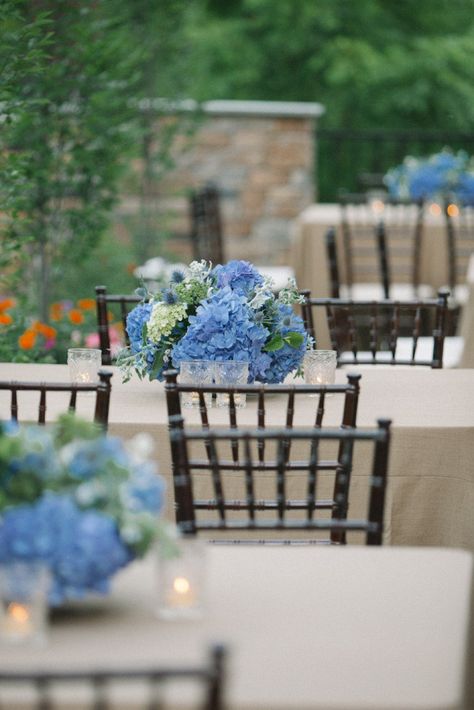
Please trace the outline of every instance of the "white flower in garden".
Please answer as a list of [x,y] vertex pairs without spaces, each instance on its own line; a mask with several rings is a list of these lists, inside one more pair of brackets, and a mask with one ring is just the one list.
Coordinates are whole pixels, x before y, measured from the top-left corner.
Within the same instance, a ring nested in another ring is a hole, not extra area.
[[153,343],[158,343],[162,336],[170,335],[177,322],[184,320],[187,316],[187,308],[186,304],[180,303],[170,305],[160,302],[153,306],[149,320],[147,324],[147,331],[148,339]]

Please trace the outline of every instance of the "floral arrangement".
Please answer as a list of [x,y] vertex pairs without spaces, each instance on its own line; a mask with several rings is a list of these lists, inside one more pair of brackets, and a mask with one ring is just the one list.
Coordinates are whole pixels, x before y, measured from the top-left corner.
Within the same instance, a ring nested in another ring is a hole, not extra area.
[[[99,347],[96,318],[96,304],[95,299],[86,298],[75,301],[63,300],[52,303],[49,310],[49,324],[25,314],[25,310],[13,298],[0,296],[0,361],[21,362],[51,362],[65,363],[67,359],[67,348],[72,347]],[[121,323],[111,323],[110,329],[113,356],[123,347],[123,336]]]
[[130,346],[119,355],[118,362],[127,381],[134,370],[141,378],[148,375],[150,379],[161,379],[163,371],[170,366],[179,367],[184,360],[240,361],[249,362],[249,382],[258,381],[268,383],[282,382],[288,374],[299,368],[309,340],[302,319],[293,312],[292,304],[302,301],[293,279],[275,297],[270,280],[264,278],[253,265],[245,261],[231,261],[224,265],[213,266],[205,261],[191,263],[186,273],[175,271],[168,287],[153,295],[139,289],[145,300],[128,314],[127,325]]
[[430,199],[442,201],[447,198],[467,203],[474,203],[474,159],[469,157],[466,152],[460,151],[455,154],[449,148],[425,158],[406,157],[402,164],[388,171],[384,177],[384,181],[392,197],[417,200],[422,199]]
[[107,593],[111,575],[138,556],[142,556],[160,532],[166,544],[166,531],[163,523],[158,524],[157,516],[163,505],[164,483],[147,457],[150,453],[149,444],[142,435],[124,444],[120,439],[107,436],[94,424],[82,421],[70,413],[59,418],[53,427],[20,426],[14,422],[0,423],[0,564],[15,560],[44,560],[52,572],[53,584],[50,594],[50,604],[56,605],[67,599],[79,598],[90,592]]

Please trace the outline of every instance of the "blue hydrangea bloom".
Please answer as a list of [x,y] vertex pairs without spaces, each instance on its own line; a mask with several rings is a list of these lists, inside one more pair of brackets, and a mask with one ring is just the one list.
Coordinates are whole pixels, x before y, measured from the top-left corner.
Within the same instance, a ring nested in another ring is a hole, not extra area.
[[163,506],[164,502],[165,485],[163,479],[156,475],[156,469],[150,464],[146,463],[136,467],[130,480],[123,485],[121,493],[121,499],[127,509],[133,512],[143,512],[158,513]]
[[224,265],[218,265],[212,270],[211,275],[215,277],[217,285],[220,289],[228,286],[233,290],[243,295],[247,295],[258,286],[262,285],[264,281],[262,276],[253,265],[246,261],[240,260],[233,260]]
[[298,316],[294,314],[290,305],[279,305],[277,319],[277,329],[284,338],[289,332],[296,332],[303,335],[303,343],[297,348],[292,347],[286,343],[280,350],[269,353],[270,358],[270,362],[265,371],[263,382],[271,383],[279,383],[283,381],[287,375],[297,369],[304,355],[306,349],[308,336],[305,330],[303,320]]
[[262,376],[270,361],[268,354],[261,352],[270,332],[265,327],[254,322],[252,312],[247,303],[246,297],[226,286],[206,300],[197,308],[196,315],[190,317],[190,325],[185,335],[174,347],[172,353],[172,360],[175,367],[179,367],[180,361],[197,359],[212,360],[235,360],[249,363],[249,381],[252,382]]
[[127,466],[127,457],[122,442],[118,437],[108,437],[102,437],[90,440],[79,440],[72,443],[64,449],[63,456],[66,460],[69,472],[74,478],[81,479],[87,479],[95,476],[106,467],[111,460],[118,465]]
[[474,205],[474,174],[468,174],[466,173],[460,177],[459,182],[456,191],[457,196],[462,202],[470,205]]
[[126,327],[130,342],[130,346],[133,353],[141,352],[143,339],[142,337],[143,325],[149,320],[153,304],[149,302],[149,303],[140,304],[128,313]]
[[6,562],[12,559],[32,560],[41,559],[48,564],[52,572],[53,584],[50,593],[50,604],[60,604],[65,598],[80,598],[88,591],[106,592],[112,575],[132,559],[131,553],[120,540],[117,527],[113,519],[101,512],[93,510],[81,511],[69,496],[48,492],[34,504],[17,506],[6,510],[0,520],[0,562]]

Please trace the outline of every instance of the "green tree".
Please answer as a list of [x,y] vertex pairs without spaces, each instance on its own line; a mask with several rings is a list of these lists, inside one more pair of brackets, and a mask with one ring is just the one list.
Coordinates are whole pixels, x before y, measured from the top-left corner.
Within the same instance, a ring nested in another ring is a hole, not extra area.
[[134,249],[136,258],[141,263],[160,252],[160,243],[166,236],[166,217],[158,200],[161,179],[175,164],[178,134],[183,150],[188,142],[181,140],[186,136],[192,136],[196,125],[196,115],[191,112],[182,112],[171,109],[180,101],[188,98],[192,89],[196,72],[188,31],[194,20],[194,6],[187,0],[163,0],[152,3],[147,0],[134,0],[127,3],[127,26],[131,40],[135,45],[143,48],[140,66],[140,78],[135,90],[134,100],[137,106],[141,132],[137,151],[142,167],[138,184],[139,210],[134,222]]
[[1,211],[0,232],[0,287],[15,284],[16,267],[21,257],[21,250],[28,239],[28,222],[24,213],[27,203],[24,198],[26,175],[28,168],[27,156],[8,140],[12,132],[12,125],[19,115],[38,110],[40,105],[37,99],[23,94],[17,89],[25,83],[37,80],[41,72],[45,56],[45,47],[48,41],[46,17],[39,13],[34,22],[25,23],[16,0],[5,0],[0,5],[0,123],[0,207]]
[[474,0],[305,0],[277,3],[273,0],[208,0],[200,5],[201,15],[192,32],[199,64],[205,69],[205,78],[194,88],[199,98],[227,98],[320,101],[328,108],[323,125],[350,128],[377,127],[396,128],[426,127],[470,129],[474,126],[474,87],[471,57],[474,50]]
[[137,81],[140,52],[130,44],[120,0],[83,0],[73,3],[68,0],[17,0],[4,7],[3,23],[13,23],[15,35],[34,38],[42,48],[25,68],[19,65],[2,90],[2,98],[7,102],[10,119],[0,137],[1,154],[13,156],[22,167],[20,177],[11,174],[1,193],[15,195],[13,206],[3,199],[9,218],[8,230],[3,232],[3,240],[9,247],[26,244],[24,266],[30,278],[24,278],[30,298],[36,300],[41,318],[47,319],[52,279],[61,278],[61,263],[65,260],[74,261],[79,265],[83,256],[97,241],[105,226],[117,192],[119,177],[136,138],[135,111],[130,104],[130,96]]

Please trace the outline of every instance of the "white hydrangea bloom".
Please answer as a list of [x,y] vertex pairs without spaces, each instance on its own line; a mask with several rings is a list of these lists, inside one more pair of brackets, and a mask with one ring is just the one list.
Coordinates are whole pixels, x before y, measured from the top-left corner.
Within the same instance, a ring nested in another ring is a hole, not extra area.
[[204,281],[207,277],[212,267],[212,263],[202,260],[200,261],[192,261],[189,266],[190,278],[192,279],[196,279],[200,281]]
[[185,303],[180,303],[169,305],[162,302],[158,302],[153,306],[147,326],[147,331],[148,339],[153,343],[158,343],[162,336],[170,335],[177,322],[186,318],[187,314],[187,307]]

